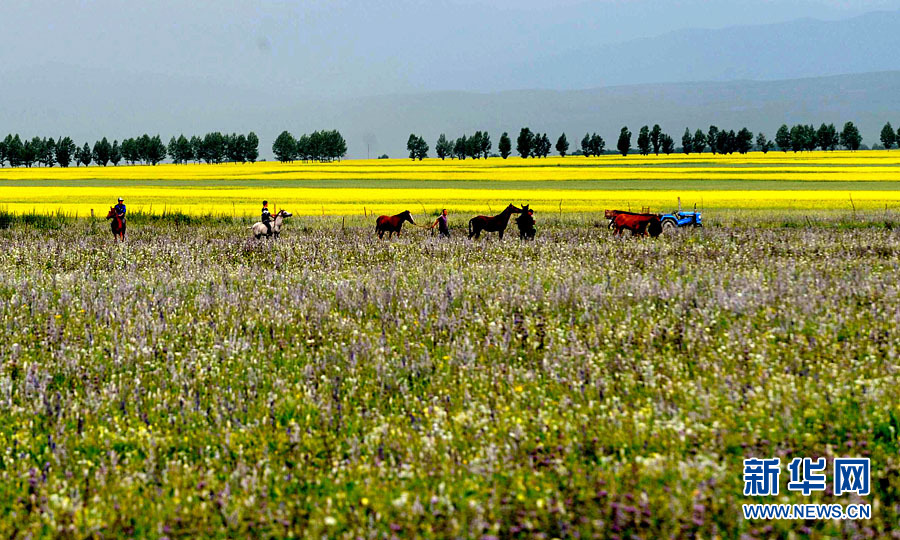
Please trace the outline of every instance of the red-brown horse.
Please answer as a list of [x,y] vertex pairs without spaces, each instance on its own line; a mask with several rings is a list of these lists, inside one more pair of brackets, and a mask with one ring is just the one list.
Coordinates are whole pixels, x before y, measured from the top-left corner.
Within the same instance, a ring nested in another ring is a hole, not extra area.
[[393,216],[382,215],[378,217],[376,223],[376,232],[379,238],[383,238],[383,234],[388,231],[389,237],[390,239],[395,232],[399,237],[402,226],[405,221],[415,225],[410,213],[408,210]]
[[486,216],[482,215],[472,218],[468,223],[469,238],[479,238],[482,231],[489,232],[498,232],[501,240],[510,218],[513,213],[518,214],[522,214],[522,209],[509,204],[504,211],[495,216]]
[[614,235],[621,235],[625,229],[630,230],[634,236],[644,236],[648,235],[655,238],[661,234],[662,230],[661,222],[659,216],[652,214],[644,214],[618,213],[613,219],[612,223],[615,229]]
[[605,218],[609,220],[609,230],[614,230],[615,226],[615,220],[616,216],[624,214],[624,215],[643,216],[648,214],[632,212],[628,211],[616,210],[611,210],[607,209],[605,212]]
[[111,220],[111,229],[112,233],[117,240],[125,241],[126,224],[124,220],[119,216],[114,207],[110,207],[110,209],[106,219]]

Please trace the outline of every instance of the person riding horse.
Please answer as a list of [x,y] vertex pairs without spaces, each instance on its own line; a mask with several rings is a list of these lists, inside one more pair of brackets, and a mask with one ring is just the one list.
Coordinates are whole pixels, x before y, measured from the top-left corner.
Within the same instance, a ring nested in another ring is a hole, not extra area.
[[126,223],[126,207],[124,203],[123,198],[119,197],[117,205],[111,206],[106,217],[107,220],[111,220],[110,225],[111,231],[115,239],[123,241],[125,240]]
[[122,197],[118,197],[118,204],[113,208],[116,212],[117,217],[125,224],[126,218],[126,206]]
[[268,201],[264,199],[261,215],[261,220],[262,224],[266,227],[267,231],[266,236],[270,236],[272,232],[271,225],[271,215],[268,208]]

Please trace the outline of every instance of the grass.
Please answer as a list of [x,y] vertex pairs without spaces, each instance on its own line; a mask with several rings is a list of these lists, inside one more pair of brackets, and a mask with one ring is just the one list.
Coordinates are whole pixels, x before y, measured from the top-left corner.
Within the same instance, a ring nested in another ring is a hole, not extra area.
[[[457,537],[782,538],[888,536],[900,517],[900,401],[897,396],[900,235],[900,152],[841,152],[792,155],[618,157],[413,163],[405,160],[334,163],[0,170],[0,512],[0,535],[8,537]],[[744,457],[860,456],[872,458],[872,494],[862,499],[821,494],[754,499],[741,496]],[[673,209],[678,199],[703,209],[705,227],[652,240],[612,239],[600,212],[604,207]],[[741,504],[751,502],[862,502],[874,505],[869,521],[755,522],[740,518]],[[539,232],[535,243],[464,240],[462,228],[470,215],[496,212],[510,201],[533,204]],[[448,208],[454,237],[446,242],[409,226],[395,242],[373,239],[373,215],[411,209],[418,222],[428,222],[442,206]],[[246,229],[264,197],[293,212],[280,242],[252,242]],[[129,205],[129,242],[113,244],[103,210],[122,194]]]
[[[537,241],[466,241],[457,227],[447,242],[412,228],[392,243],[374,240],[370,218],[291,218],[280,242],[251,242],[241,220],[145,221],[133,225],[128,243],[115,246],[102,220],[67,220],[62,227],[40,228],[16,219],[0,236],[0,343],[4,343],[0,399],[0,536],[383,537],[715,537],[732,538],[888,536],[896,527],[900,497],[900,401],[897,396],[900,232],[885,227],[894,214],[874,211],[794,213],[782,222],[749,209],[703,228],[654,240],[613,239],[595,214],[538,214]],[[740,466],[744,457],[846,456],[872,458],[872,494],[866,497],[784,494],[776,499],[743,498]],[[874,505],[871,521],[753,522],[739,518],[745,502],[866,502]]]

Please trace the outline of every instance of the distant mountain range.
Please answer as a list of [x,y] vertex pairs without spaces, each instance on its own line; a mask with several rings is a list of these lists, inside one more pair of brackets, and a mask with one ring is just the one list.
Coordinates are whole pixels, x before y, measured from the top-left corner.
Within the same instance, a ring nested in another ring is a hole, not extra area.
[[776,81],[746,81],[633,85],[570,91],[531,90],[490,93],[441,92],[410,95],[397,95],[278,108],[277,121],[272,122],[273,134],[276,126],[335,126],[346,135],[352,157],[365,157],[368,137],[371,157],[385,151],[393,157],[405,155],[405,143],[410,133],[423,135],[432,147],[440,132],[452,137],[487,129],[496,143],[502,130],[516,135],[520,127],[528,126],[534,131],[546,132],[554,138],[565,131],[571,143],[577,144],[585,132],[599,132],[612,148],[620,128],[625,124],[636,134],[641,125],[658,123],[679,142],[685,127],[707,129],[711,123],[729,130],[746,126],[754,132],[764,131],[771,139],[781,123],[834,123],[840,128],[846,120],[856,122],[869,146],[877,141],[881,128],[887,120],[900,128],[900,71]]
[[588,88],[613,85],[670,82],[749,80],[776,80],[892,70],[900,69],[900,11],[882,11],[837,21],[802,19],[776,24],[737,26],[721,29],[690,29],[672,32],[655,37],[597,46],[588,45],[566,53],[534,58],[494,72],[495,79],[510,88],[560,87],[571,88]]
[[[282,96],[261,99],[252,93],[229,93],[229,99],[204,102],[179,100],[179,84],[170,80],[135,79],[128,91],[147,93],[140,105],[117,97],[107,98],[98,87],[96,95],[88,88],[48,88],[44,97],[49,105],[34,115],[23,100],[14,107],[0,107],[0,132],[18,131],[25,135],[72,135],[77,141],[92,140],[104,135],[117,139],[146,132],[163,135],[202,133],[213,130],[246,132],[253,130],[260,136],[262,157],[271,156],[271,142],[285,128],[296,135],[318,129],[338,129],[346,136],[350,157],[404,156],[407,137],[411,132],[424,136],[432,148],[440,132],[452,137],[482,129],[491,132],[495,146],[503,130],[514,136],[523,125],[556,138],[563,131],[575,145],[587,131],[600,133],[612,147],[619,130],[625,124],[636,134],[641,125],[658,123],[678,141],[685,127],[706,129],[711,123],[730,130],[743,127],[772,136],[782,123],[834,123],[839,126],[850,119],[858,124],[867,145],[877,142],[881,127],[887,121],[900,128],[900,71],[773,81],[745,81],[628,85],[585,90],[525,90],[490,93],[436,92],[336,100],[307,100]],[[77,93],[80,99],[63,102],[53,96]],[[208,84],[208,92],[222,92]]]
[[476,79],[457,73],[460,88],[537,88],[494,92],[436,91],[353,98],[312,99],[289,87],[276,87],[252,78],[239,84],[227,84],[211,76],[146,73],[137,68],[79,67],[60,63],[0,72],[0,135],[9,132],[45,136],[72,135],[78,142],[106,136],[119,139],[146,132],[163,135],[255,130],[260,137],[262,157],[271,156],[271,142],[285,128],[296,134],[321,129],[340,129],[348,141],[349,157],[403,156],[409,133],[422,134],[432,147],[440,132],[450,137],[487,129],[496,143],[502,130],[513,134],[525,125],[554,137],[564,130],[574,144],[588,131],[601,133],[610,147],[623,124],[636,132],[641,125],[658,123],[678,141],[685,127],[746,127],[772,136],[780,124],[856,121],[868,145],[877,141],[881,127],[887,120],[900,127],[900,20],[900,11],[875,13],[839,21],[797,20],[785,23],[712,30],[687,30],[613,45],[589,46],[565,54],[537,57],[494,70],[481,69]]

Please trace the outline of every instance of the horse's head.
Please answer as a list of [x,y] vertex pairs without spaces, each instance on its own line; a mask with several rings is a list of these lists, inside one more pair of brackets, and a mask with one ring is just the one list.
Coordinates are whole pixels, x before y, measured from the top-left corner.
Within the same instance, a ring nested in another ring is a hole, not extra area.
[[529,205],[523,205],[520,210],[520,213],[523,214],[528,214],[529,212]]
[[411,215],[410,211],[407,210],[400,214],[401,219],[401,223],[403,221],[407,221],[412,224],[415,225],[415,223],[412,218]]
[[108,213],[106,217],[106,219],[110,219],[117,216],[116,212],[114,207],[111,206]]
[[290,217],[292,216],[292,213],[282,209],[275,215],[278,216],[279,216],[283,218]]
[[509,204],[504,211],[506,213],[510,214],[514,213],[521,214],[523,210],[522,209],[515,206],[513,204]]

